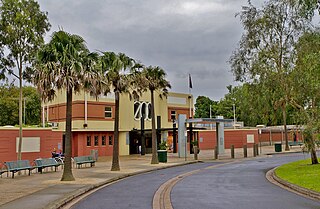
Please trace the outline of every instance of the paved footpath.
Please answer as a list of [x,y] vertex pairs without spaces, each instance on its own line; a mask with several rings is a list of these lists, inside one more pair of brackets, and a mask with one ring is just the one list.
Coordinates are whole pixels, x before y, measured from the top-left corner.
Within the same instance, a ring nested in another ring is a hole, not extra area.
[[[89,167],[78,169],[74,168],[73,173],[76,180],[72,182],[61,182],[62,170],[55,172],[48,168],[43,174],[35,173],[35,171],[29,176],[23,172],[20,176],[16,175],[14,179],[7,177],[5,173],[0,179],[0,183],[2,190],[2,194],[0,197],[0,208],[29,208],[33,209],[44,208],[57,208],[66,202],[81,194],[93,189],[97,187],[116,180],[139,173],[143,173],[148,171],[197,162],[193,160],[193,155],[189,155],[187,159],[178,157],[177,153],[168,153],[168,163],[160,163],[156,165],[151,165],[151,155],[139,156],[141,155],[123,156],[120,157],[120,163],[121,171],[110,171],[111,165],[111,157],[100,157],[95,167]],[[214,154],[213,150],[201,150],[199,156],[199,160],[213,160]],[[262,155],[270,154],[274,153],[274,146],[262,147]],[[230,160],[230,150],[226,150],[225,154],[219,156],[219,161]],[[243,158],[243,149],[235,149],[235,157],[239,159]],[[302,151],[300,147],[293,147],[290,152]],[[253,153],[252,149],[248,149],[248,157],[252,157]]]

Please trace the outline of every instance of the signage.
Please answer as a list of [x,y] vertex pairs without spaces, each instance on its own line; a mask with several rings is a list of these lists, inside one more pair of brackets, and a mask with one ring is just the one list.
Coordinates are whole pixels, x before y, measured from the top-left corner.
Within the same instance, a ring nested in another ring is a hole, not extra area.
[[134,103],[134,119],[137,120],[141,120],[139,119],[144,118],[146,120],[151,120],[151,104],[150,102],[136,101]]

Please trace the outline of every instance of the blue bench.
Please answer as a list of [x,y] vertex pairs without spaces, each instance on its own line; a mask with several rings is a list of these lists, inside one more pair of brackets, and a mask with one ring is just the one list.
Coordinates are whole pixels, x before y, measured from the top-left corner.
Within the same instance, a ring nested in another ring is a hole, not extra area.
[[90,163],[91,167],[95,165],[95,158],[94,160],[93,156],[89,156],[91,155],[87,156],[82,156],[74,157],[74,160],[75,162],[79,169],[82,164]]
[[0,175],[2,179],[2,174],[8,171],[5,169],[4,170],[5,165],[4,164],[0,162],[1,167],[0,168]]
[[38,159],[34,160],[35,164],[35,166],[34,167],[38,169],[38,172],[42,173],[43,169],[49,167],[54,167],[55,169],[55,173],[57,170],[57,166],[58,168],[61,164],[57,162],[54,158],[45,158],[41,159]]
[[303,142],[291,141],[289,142],[288,143],[288,144],[290,147],[295,146],[300,146],[300,147],[305,144]]
[[15,161],[5,162],[5,165],[7,168],[8,175],[10,171],[12,174],[12,178],[14,178],[14,174],[19,171],[24,170],[28,170],[29,172],[29,176],[31,173],[31,169],[32,171],[34,167],[30,165],[30,164],[29,160],[19,160]]

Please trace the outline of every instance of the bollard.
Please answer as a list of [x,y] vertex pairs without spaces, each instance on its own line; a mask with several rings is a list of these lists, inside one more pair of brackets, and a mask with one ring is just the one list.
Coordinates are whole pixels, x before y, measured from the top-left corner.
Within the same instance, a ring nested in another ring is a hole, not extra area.
[[256,153],[258,157],[259,155],[259,144],[256,144]]
[[254,143],[253,146],[253,157],[256,157],[256,147]]
[[198,147],[196,146],[193,147],[194,151],[194,160],[198,160]]
[[247,145],[243,145],[244,157],[245,158],[247,158]]
[[218,159],[218,146],[215,146],[214,157],[214,159]]
[[233,158],[235,158],[234,145],[231,145],[231,158],[235,159]]

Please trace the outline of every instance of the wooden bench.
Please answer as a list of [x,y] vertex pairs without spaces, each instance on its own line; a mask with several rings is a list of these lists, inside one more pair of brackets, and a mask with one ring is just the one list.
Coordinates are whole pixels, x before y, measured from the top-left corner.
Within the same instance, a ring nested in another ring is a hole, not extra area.
[[91,167],[95,165],[95,158],[94,160],[93,156],[89,156],[91,155],[87,156],[82,156],[74,157],[74,160],[76,164],[78,167],[79,169],[82,164],[90,163],[90,165]]
[[42,173],[43,169],[49,167],[54,167],[55,169],[55,173],[57,170],[57,166],[58,168],[61,164],[57,162],[54,158],[45,158],[41,159],[38,159],[34,160],[35,164],[35,168],[39,169],[38,170],[38,172]]
[[303,142],[291,141],[289,142],[288,143],[288,144],[290,147],[295,146],[300,146],[300,147],[305,144]]
[[15,161],[5,162],[5,165],[7,168],[8,175],[10,171],[12,174],[12,178],[14,178],[14,173],[15,173],[22,170],[28,170],[29,172],[29,176],[31,173],[31,169],[32,171],[34,167],[30,165],[30,164],[29,160],[19,160]]

